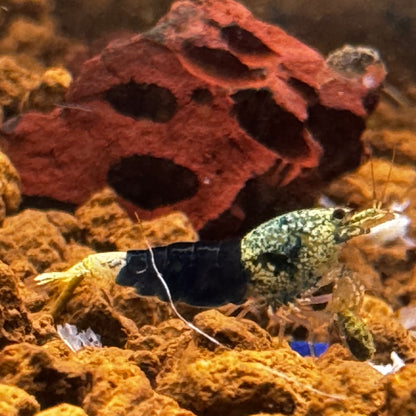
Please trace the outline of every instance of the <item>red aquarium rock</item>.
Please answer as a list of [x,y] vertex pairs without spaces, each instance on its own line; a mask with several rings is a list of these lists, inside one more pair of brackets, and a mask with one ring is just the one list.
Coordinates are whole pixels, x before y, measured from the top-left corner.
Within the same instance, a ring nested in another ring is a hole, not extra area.
[[[116,191],[125,207],[147,219],[176,209],[186,212],[197,229],[206,228],[208,234],[240,227],[249,213],[258,217],[279,206],[298,206],[312,187],[358,165],[363,148],[360,138],[366,115],[373,109],[385,71],[380,61],[368,62],[355,74],[332,70],[321,55],[276,27],[257,20],[241,5],[231,0],[181,1],[175,3],[167,15],[149,32],[111,43],[99,55],[85,62],[80,74],[69,89],[66,108],[58,108],[48,114],[30,113],[24,115],[12,132],[3,142],[4,148],[21,175],[23,195],[79,204],[83,202],[94,192],[108,184]],[[286,188],[292,199],[277,196]]]

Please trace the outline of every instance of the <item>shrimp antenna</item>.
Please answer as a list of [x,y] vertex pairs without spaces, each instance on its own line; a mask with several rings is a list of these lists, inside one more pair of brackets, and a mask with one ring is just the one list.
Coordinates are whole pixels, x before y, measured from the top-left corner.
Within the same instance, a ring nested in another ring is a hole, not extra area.
[[378,208],[377,198],[375,182],[374,168],[373,159],[371,156],[370,161],[371,174],[372,188],[372,194],[373,206],[376,208]]
[[137,220],[145,243],[150,254],[151,263],[156,275],[163,287],[167,296],[170,306],[176,316],[187,326],[213,343],[218,346],[219,346],[229,349],[213,337],[203,331],[197,327],[191,322],[186,319],[177,309],[173,301],[170,290],[163,276],[157,267],[153,251],[145,235],[142,223],[137,213],[135,211],[135,216]]
[[392,152],[392,156],[389,170],[387,176],[383,191],[381,197],[381,206],[384,205],[385,201],[387,187],[390,181],[394,162],[396,154],[396,145],[394,145]]

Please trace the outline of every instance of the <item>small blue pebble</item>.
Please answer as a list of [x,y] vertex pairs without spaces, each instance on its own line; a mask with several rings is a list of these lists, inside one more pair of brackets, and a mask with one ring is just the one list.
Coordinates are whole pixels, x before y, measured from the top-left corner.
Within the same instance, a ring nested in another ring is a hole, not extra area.
[[[302,356],[309,356],[311,355],[310,346],[310,345],[312,345],[305,341],[293,341],[289,343],[289,344],[291,348]],[[312,344],[315,356],[318,357],[324,353],[327,349],[328,347],[328,343],[314,343],[316,344]]]

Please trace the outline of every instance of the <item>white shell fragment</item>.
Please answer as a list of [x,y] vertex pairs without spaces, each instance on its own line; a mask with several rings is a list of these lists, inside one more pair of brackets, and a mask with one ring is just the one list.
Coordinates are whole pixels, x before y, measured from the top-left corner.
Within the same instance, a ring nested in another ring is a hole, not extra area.
[[85,347],[89,347],[89,346],[101,348],[102,346],[101,341],[101,337],[97,334],[90,328],[86,329],[88,330],[78,332],[77,326],[65,323],[67,324],[61,325],[57,325],[57,331],[60,337],[71,350],[71,351],[76,352]]
[[404,361],[399,357],[397,353],[393,351],[390,356],[392,361],[392,364],[382,365],[377,365],[371,362],[368,362],[371,366],[382,374],[385,375],[393,373],[395,373],[401,368],[405,365]]

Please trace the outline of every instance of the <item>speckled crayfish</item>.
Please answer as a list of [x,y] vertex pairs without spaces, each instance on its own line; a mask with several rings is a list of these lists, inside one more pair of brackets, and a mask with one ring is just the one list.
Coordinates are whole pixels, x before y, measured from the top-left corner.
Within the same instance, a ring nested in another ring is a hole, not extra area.
[[[216,243],[197,242],[193,243],[178,243],[146,250],[92,254],[65,272],[45,273],[35,278],[39,284],[63,278],[68,281],[88,275],[114,278],[119,285],[135,287],[138,294],[145,296],[156,296],[163,300],[179,301],[198,306],[218,306],[228,303],[241,303],[249,296],[262,299],[272,308],[290,304],[300,298],[311,296],[321,287],[334,283],[355,291],[354,285],[345,285],[343,268],[339,266],[338,255],[341,245],[350,239],[370,232],[372,228],[395,218],[393,211],[376,208],[354,211],[347,208],[318,208],[293,211],[265,222],[239,240]],[[374,351],[371,334],[357,314],[361,294],[359,290],[352,294],[336,290],[337,302],[332,302],[335,318],[348,346],[358,359],[369,359]],[[166,285],[157,277],[158,272],[162,275]]]

